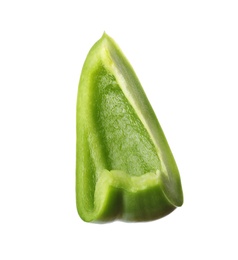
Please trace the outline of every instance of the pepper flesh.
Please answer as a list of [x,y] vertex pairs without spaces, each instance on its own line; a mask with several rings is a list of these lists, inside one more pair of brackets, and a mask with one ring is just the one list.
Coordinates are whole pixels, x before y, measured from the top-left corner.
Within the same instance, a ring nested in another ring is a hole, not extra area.
[[104,33],[100,40],[90,50],[83,67],[79,83],[76,116],[77,120],[76,133],[77,137],[76,150],[76,200],[78,213],[83,220],[89,222],[105,222],[120,219],[124,221],[147,221],[160,218],[170,213],[177,207],[183,205],[183,196],[179,172],[172,154],[160,125],[136,75],[129,63],[114,40]]

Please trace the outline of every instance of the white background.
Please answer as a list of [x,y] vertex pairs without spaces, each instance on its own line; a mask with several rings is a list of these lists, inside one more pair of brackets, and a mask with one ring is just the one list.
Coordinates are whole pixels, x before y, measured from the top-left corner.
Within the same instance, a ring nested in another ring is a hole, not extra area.
[[[174,259],[238,259],[237,243],[238,239],[238,190],[237,186],[238,108],[238,5],[237,1],[151,1],[108,1],[69,1],[9,1],[0,2],[0,259]],[[90,47],[102,36],[104,30],[115,39],[133,66],[161,123],[180,170],[184,193],[184,205],[166,217],[155,222],[130,224],[119,222],[102,225],[84,223],[77,214],[75,203],[75,118],[77,87],[82,66]]]

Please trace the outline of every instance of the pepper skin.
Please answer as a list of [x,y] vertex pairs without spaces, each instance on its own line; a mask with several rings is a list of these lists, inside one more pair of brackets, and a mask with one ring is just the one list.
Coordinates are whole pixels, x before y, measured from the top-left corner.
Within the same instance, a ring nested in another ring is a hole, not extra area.
[[82,70],[78,90],[76,118],[76,134],[77,138],[76,147],[76,200],[78,213],[84,221],[101,223],[119,219],[123,221],[148,221],[160,218],[170,213],[177,207],[183,205],[183,195],[179,173],[174,159],[163,132],[152,108],[133,69],[114,40],[104,33],[100,40],[92,47],[87,57]]

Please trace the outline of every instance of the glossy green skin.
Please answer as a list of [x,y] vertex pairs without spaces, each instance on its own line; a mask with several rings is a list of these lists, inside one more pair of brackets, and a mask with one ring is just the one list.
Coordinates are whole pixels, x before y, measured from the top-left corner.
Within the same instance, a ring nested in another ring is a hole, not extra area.
[[77,108],[77,133],[76,156],[76,198],[78,213],[83,220],[89,222],[105,222],[120,219],[124,221],[149,221],[165,216],[183,203],[183,196],[179,172],[165,137],[151,106],[133,69],[117,45],[105,32],[102,37],[92,48],[87,57],[82,70],[78,91]]

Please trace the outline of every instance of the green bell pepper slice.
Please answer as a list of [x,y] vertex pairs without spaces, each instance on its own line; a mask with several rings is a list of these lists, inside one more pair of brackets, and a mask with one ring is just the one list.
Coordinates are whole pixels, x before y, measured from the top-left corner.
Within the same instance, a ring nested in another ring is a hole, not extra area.
[[117,219],[125,221],[148,221],[160,218],[170,213],[177,207],[183,205],[183,195],[179,173],[174,159],[161,127],[151,106],[133,69],[114,40],[104,33],[100,40],[93,46],[89,52],[83,67],[78,88],[76,119],[76,201],[78,213],[85,222],[105,222]]

